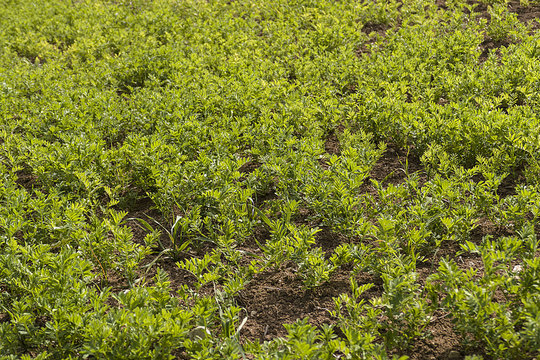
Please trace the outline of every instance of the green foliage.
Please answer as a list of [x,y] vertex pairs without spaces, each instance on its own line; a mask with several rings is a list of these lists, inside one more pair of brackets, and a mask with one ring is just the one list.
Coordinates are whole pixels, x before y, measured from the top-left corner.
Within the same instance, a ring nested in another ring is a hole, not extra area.
[[516,13],[510,13],[507,8],[506,4],[495,4],[488,9],[491,18],[489,26],[487,28],[487,35],[492,39],[496,41],[509,41],[514,42],[522,37],[521,36],[526,30],[525,26],[518,21]]
[[531,358],[538,355],[538,317],[531,302],[537,301],[538,280],[537,275],[539,262],[537,255],[538,241],[532,225],[528,222],[516,237],[505,237],[494,240],[487,236],[479,247],[468,241],[462,248],[466,251],[480,254],[483,266],[483,274],[473,268],[466,270],[460,269],[454,261],[444,260],[440,263],[439,272],[431,277],[432,285],[431,291],[434,298],[447,294],[439,300],[442,307],[450,312],[455,320],[458,331],[468,340],[483,344],[490,353],[500,358],[511,359]]
[[[540,213],[540,122],[539,117],[540,43],[532,25],[522,23],[512,2],[487,0],[474,5],[462,0],[447,0],[443,6],[418,0],[390,1],[135,0],[131,1],[0,0],[0,357],[30,359],[99,358],[116,359],[223,358],[298,359],[385,359],[412,351],[417,341],[429,339],[434,314],[444,312],[465,342],[488,358],[522,359],[538,357],[540,298],[537,230]],[[309,318],[285,323],[280,336],[263,342],[245,330],[254,322],[241,296],[247,285],[257,286],[258,275],[280,271],[284,265],[291,269],[302,293],[314,297],[347,278],[351,289],[334,296],[328,325],[315,326]],[[484,5],[489,18],[476,12]]]

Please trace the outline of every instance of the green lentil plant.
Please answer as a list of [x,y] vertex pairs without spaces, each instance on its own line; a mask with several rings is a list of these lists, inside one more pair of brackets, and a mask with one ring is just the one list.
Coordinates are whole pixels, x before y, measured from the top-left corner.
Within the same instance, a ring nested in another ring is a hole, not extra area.
[[[339,339],[335,334],[332,326],[324,325],[319,330],[309,323],[304,319],[286,326],[288,333],[287,338],[264,343],[258,350],[261,354],[256,358],[265,359],[331,359],[341,354],[347,358],[368,359],[366,358],[379,359],[389,359],[386,353],[378,347],[372,343],[370,337],[362,338],[351,338],[351,345],[347,344],[347,340]],[[399,359],[396,355],[393,359]]]
[[[112,358],[116,359],[125,358],[136,358],[140,357],[148,359],[163,358],[172,358],[172,349],[184,349],[194,355],[202,347],[201,343],[208,340],[197,331],[197,322],[203,326],[212,323],[215,307],[205,298],[198,299],[189,310],[178,304],[178,299],[170,295],[170,282],[163,271],[158,270],[155,279],[155,285],[131,288],[113,296],[123,306],[111,308],[104,316],[95,318],[85,327],[83,347],[80,351],[81,355]],[[119,332],[119,336],[110,336],[114,332]]]
[[[378,225],[372,229],[370,236],[374,236],[380,247],[392,251],[400,249],[408,255],[420,261],[430,254],[436,254],[444,242],[462,242],[468,239],[476,224],[481,214],[475,199],[469,195],[477,189],[471,178],[476,173],[475,169],[467,170],[460,168],[456,168],[454,173],[449,177],[437,175],[427,182],[420,186],[417,175],[413,175],[406,179],[404,183],[398,186],[390,184],[385,188],[377,181],[372,181],[378,192],[378,199],[370,199],[365,211],[367,216],[372,216]],[[490,209],[497,203],[489,203]],[[488,189],[495,193],[496,189]]]
[[110,217],[102,219],[94,217],[89,224],[89,231],[84,235],[80,245],[81,249],[87,258],[92,261],[102,274],[105,279],[107,279],[110,271],[122,273],[130,282],[134,282],[136,274],[135,270],[146,255],[151,253],[152,242],[156,239],[151,237],[145,239],[150,240],[148,244],[140,245],[130,241],[133,236],[132,231],[126,226],[121,224],[126,213],[109,210]]
[[362,132],[355,133],[345,130],[340,136],[340,142],[344,149],[339,157],[334,154],[328,158],[328,169],[316,171],[312,177],[306,179],[306,184],[304,190],[304,201],[315,213],[315,217],[320,220],[322,224],[338,231],[346,233],[350,236],[358,236],[365,235],[370,227],[359,210],[363,200],[358,196],[359,190],[368,176],[370,170],[386,148],[386,144],[380,144],[378,147],[371,143],[372,136]]
[[298,264],[298,270],[306,288],[311,288],[319,286],[327,281],[332,273],[337,267],[334,262],[327,260],[324,253],[320,247],[312,247],[316,243],[315,236],[320,230],[319,228],[312,228],[302,225],[298,226],[290,222],[293,214],[298,207],[299,203],[293,200],[285,204],[282,208],[283,210],[282,219],[276,219],[272,220],[265,215],[261,210],[256,209],[257,214],[270,229],[271,238],[266,241],[266,244],[258,243],[265,255],[265,262],[264,267],[269,266],[278,267],[286,261],[291,260]]
[[351,277],[351,294],[341,294],[334,299],[335,307],[331,314],[338,319],[338,324],[345,333],[348,329],[356,328],[357,332],[362,332],[368,338],[374,339],[378,332],[378,325],[376,320],[381,313],[380,309],[373,307],[362,298],[362,294],[374,286],[371,283],[359,285],[355,279]]
[[365,27],[367,25],[373,26],[376,25],[385,25],[387,26],[398,19],[400,13],[399,10],[399,6],[398,2],[393,1],[387,2],[370,1],[366,1],[361,4],[362,8],[361,13],[362,15],[361,20]]
[[426,336],[424,329],[429,323],[432,311],[423,297],[419,284],[417,282],[417,276],[414,270],[415,266],[414,259],[401,258],[396,257],[393,259],[386,259],[386,261],[381,261],[381,266],[383,271],[381,275],[383,282],[384,291],[381,297],[372,300],[372,305],[376,308],[382,309],[380,314],[385,318],[379,325],[379,331],[384,340],[387,347],[402,349],[411,346],[416,339]]
[[85,325],[96,316],[102,316],[108,308],[103,304],[108,295],[108,289],[102,292],[89,286],[95,277],[92,271],[92,264],[68,246],[56,254],[52,253],[49,245],[18,245],[15,241],[11,241],[4,247],[0,262],[0,268],[2,292],[0,299],[0,309],[8,315],[8,321],[0,323],[0,333],[5,342],[0,351],[1,356],[25,354],[36,351],[46,353],[54,357],[65,357],[75,353],[79,347]]
[[[356,358],[365,359],[369,358],[386,359],[390,358],[387,354],[384,346],[376,342],[376,338],[382,335],[380,331],[381,327],[379,320],[383,312],[377,299],[372,299],[368,303],[362,294],[372,288],[373,284],[369,283],[360,285],[354,278],[351,278],[351,294],[342,294],[335,298],[334,297],[335,309],[331,311],[332,316],[337,318],[338,325],[344,333],[346,348],[343,352],[346,354],[347,358]],[[405,359],[406,357],[395,355],[391,359]]]
[[216,281],[221,278],[220,269],[220,253],[214,252],[211,254],[206,254],[201,258],[192,258],[177,262],[177,266],[181,269],[186,270],[196,278],[197,282],[194,286],[198,289],[207,284]]
[[506,4],[494,4],[488,8],[491,19],[487,29],[487,35],[495,41],[500,41],[504,40],[511,41],[515,41],[520,38],[525,29],[525,27],[517,18],[516,14],[509,12]]
[[[463,245],[463,250],[477,253],[482,257],[483,272],[479,273],[478,269],[460,269],[453,260],[442,260],[437,273],[430,278],[430,289],[433,299],[451,314],[458,330],[471,345],[483,345],[489,353],[500,358],[513,359],[530,358],[538,355],[538,334],[536,306],[531,306],[535,298],[536,280],[532,280],[538,269],[538,258],[536,254],[538,242],[531,224],[527,222],[516,237],[503,237],[496,239],[485,237],[482,244],[478,246],[470,242]],[[439,296],[444,293],[448,295]]]
[[310,289],[321,285],[328,281],[332,273],[336,268],[335,264],[331,261],[326,260],[324,253],[320,247],[308,251],[298,260],[299,264],[298,270],[303,278],[303,281],[306,288]]

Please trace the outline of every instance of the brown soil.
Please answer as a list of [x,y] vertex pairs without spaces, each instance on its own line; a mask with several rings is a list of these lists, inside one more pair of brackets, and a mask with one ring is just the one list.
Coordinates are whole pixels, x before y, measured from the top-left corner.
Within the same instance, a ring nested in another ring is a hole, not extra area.
[[[412,349],[404,353],[404,354],[409,356],[411,360],[421,359],[446,360],[462,359],[461,352],[461,338],[454,332],[452,324],[448,314],[437,312],[427,327],[428,338],[422,339],[415,343]],[[459,354],[459,357],[454,357]]]
[[249,160],[249,161],[245,163],[239,168],[239,172],[243,174],[249,174],[251,173],[261,166],[261,164],[256,160]]
[[477,223],[477,227],[470,232],[471,241],[477,244],[481,243],[482,239],[487,235],[491,235],[495,237],[511,236],[515,234],[506,228],[496,224],[485,218],[481,218]]
[[386,32],[391,28],[390,24],[371,23],[367,23],[363,25],[361,30],[363,33],[369,36],[368,40],[359,47],[356,52],[356,56],[360,57],[364,54],[369,54],[371,45],[378,41],[386,36]]
[[529,6],[525,6],[521,5],[520,1],[512,0],[514,1],[509,1],[508,7],[510,11],[516,13],[519,20],[524,23],[528,23],[532,26],[532,30],[537,30],[540,26],[540,21],[539,23],[540,15],[540,5],[531,3]]
[[524,166],[521,166],[504,178],[497,190],[497,194],[502,198],[513,195],[517,195],[516,188],[519,184],[523,184],[525,181],[524,170]]
[[420,185],[426,182],[427,177],[419,157],[415,154],[414,149],[403,149],[394,144],[389,143],[386,150],[371,170],[369,177],[365,181],[362,187],[361,191],[371,195],[376,196],[377,192],[370,179],[376,180],[384,185],[392,184],[397,185],[404,183],[408,177],[414,174],[418,176]]
[[32,189],[38,185],[37,182],[37,177],[32,173],[30,169],[24,169],[16,172],[17,178],[16,183],[28,191],[32,191]]
[[[330,131],[326,138],[324,146],[327,153],[331,155],[340,155],[341,151],[341,148],[340,143],[335,130],[333,129],[334,130]],[[337,131],[342,131],[341,127]]]
[[[338,138],[337,134],[343,132],[344,128],[344,125],[340,125],[335,128],[330,130],[326,136],[324,140],[324,148],[326,153],[330,155],[335,155],[339,156],[341,153],[341,145]],[[328,169],[328,164],[325,158],[321,158],[319,161],[320,166],[324,169]]]
[[467,4],[471,5],[475,5],[473,12],[476,13],[479,18],[483,18],[488,20],[489,22],[490,18],[490,15],[488,11],[488,5],[485,3],[481,1],[475,0],[467,0]]
[[436,4],[439,9],[446,10],[448,8],[446,4],[446,0],[436,0]]
[[[507,7],[509,11],[516,14],[518,19],[519,20],[524,23],[528,23],[532,22],[531,24],[533,27],[538,26],[538,20],[540,17],[540,4],[535,4],[531,1],[529,5],[522,5],[520,0],[511,0],[507,2]],[[480,1],[476,0],[469,0],[466,2],[470,5],[476,5],[473,12],[477,13],[480,18],[484,18],[490,21],[490,15],[488,11],[489,5],[485,2]],[[438,0],[438,2],[443,2],[443,0]]]
[[254,199],[254,203],[253,205],[257,208],[261,208],[261,207],[264,203],[268,201],[277,199],[278,197],[273,187],[272,187],[259,194],[255,194]]
[[6,322],[10,321],[10,317],[8,313],[0,313],[0,324]]
[[384,35],[389,28],[391,27],[390,24],[378,23],[367,23],[363,26],[361,31],[368,35],[374,32],[380,34],[380,35]]
[[[270,340],[276,337],[286,335],[286,330],[283,325],[293,323],[298,319],[309,318],[309,322],[314,325],[330,324],[334,322],[329,312],[334,309],[334,298],[343,293],[350,293],[350,270],[337,270],[326,284],[314,289],[305,289],[300,278],[296,275],[296,265],[292,263],[286,263],[279,268],[268,270],[256,275],[253,279],[240,294],[237,299],[238,303],[246,309],[248,314],[248,320],[241,334],[248,340]],[[380,295],[382,291],[382,286],[376,286],[365,293],[365,298],[372,298]],[[373,283],[377,282],[371,275],[363,274],[357,280],[359,284]]]
[[494,40],[488,37],[486,37],[484,41],[480,44],[482,51],[479,58],[480,62],[482,62],[486,60],[491,52],[494,50],[498,57],[499,55],[500,57],[500,51],[498,50],[502,47],[506,47],[512,43],[507,39],[498,40]]
[[331,255],[335,249],[337,247],[341,244],[347,241],[343,235],[334,232],[327,227],[322,227],[320,231],[316,235],[316,242],[317,240],[316,246],[320,247],[326,254]]
[[382,156],[373,168],[369,176],[375,180],[396,185],[404,182],[408,175],[416,173],[425,180],[423,166],[418,156],[414,153],[414,149],[410,148],[409,150],[401,148],[393,144],[388,144],[386,152]]
[[440,312],[436,312],[433,318],[426,328],[428,335],[426,339],[421,339],[414,344],[413,348],[400,355],[407,355],[412,360],[459,360],[463,359],[467,356],[477,355],[481,355],[484,360],[490,360],[491,358],[485,355],[483,349],[465,349],[463,346],[463,338],[454,332],[454,328],[449,314]]

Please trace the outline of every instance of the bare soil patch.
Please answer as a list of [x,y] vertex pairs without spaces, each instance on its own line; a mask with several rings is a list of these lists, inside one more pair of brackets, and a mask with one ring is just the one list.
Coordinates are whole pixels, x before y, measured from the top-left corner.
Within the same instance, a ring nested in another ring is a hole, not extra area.
[[[341,151],[341,146],[338,138],[336,132],[336,130],[332,129],[327,136],[325,142],[324,147],[326,152],[331,155],[340,155]],[[341,126],[342,127],[338,127],[337,131],[339,132],[343,131],[343,127]]]
[[[334,298],[343,293],[350,293],[350,270],[337,270],[326,284],[313,289],[304,289],[301,279],[296,274],[296,264],[289,262],[276,269],[268,270],[256,275],[253,279],[240,294],[237,299],[238,303],[246,309],[248,314],[248,320],[242,331],[243,335],[246,339],[263,341],[286,335],[286,330],[283,325],[293,323],[298,319],[309,318],[309,322],[317,327],[325,323],[330,324],[334,322],[329,312],[334,309]],[[381,295],[382,286],[375,286],[365,293],[366,299]],[[372,275],[362,274],[358,280],[359,284],[375,283],[376,281]]]
[[239,172],[243,174],[249,174],[251,173],[261,166],[261,163],[256,160],[249,160],[249,161],[245,163],[239,168]]
[[485,61],[488,57],[490,52],[494,50],[495,50],[497,56],[500,56],[500,51],[498,50],[502,47],[506,47],[513,43],[507,39],[498,40],[494,40],[488,37],[486,37],[484,41],[480,44],[482,51],[479,58],[480,62],[481,62]]
[[329,227],[321,227],[320,231],[316,234],[317,246],[321,247],[321,248],[329,257],[333,253],[334,249],[344,242],[346,241],[345,237],[342,235],[332,231]]
[[539,29],[540,25],[539,19],[540,19],[540,4],[532,4],[532,3],[527,6],[521,4],[520,0],[513,0],[508,2],[508,7],[510,11],[516,13],[519,20],[524,23],[529,23],[533,30]]
[[[511,0],[507,2],[507,7],[509,11],[516,14],[518,19],[523,23],[528,24],[529,22],[534,29],[538,28],[539,24],[538,20],[540,17],[540,5],[532,3],[532,2],[527,5],[521,4],[521,1],[517,0]],[[490,5],[484,2],[476,0],[469,0],[466,2],[470,5],[475,5],[474,12],[477,13],[480,18],[488,19],[488,22],[492,19],[488,11]],[[437,0],[442,2],[444,0]]]
[[30,169],[26,168],[25,169],[17,171],[16,173],[17,177],[16,184],[30,192],[34,189],[33,188],[39,185],[37,181],[37,176],[34,175]]
[[367,23],[363,26],[361,31],[369,35],[370,34],[374,32],[377,33],[381,35],[385,35],[387,30],[390,29],[391,25],[390,24],[380,23]]
[[520,184],[525,183],[525,177],[524,175],[525,165],[520,166],[503,179],[497,190],[497,194],[502,198],[509,196],[516,195],[516,187]]
[[[331,129],[327,134],[324,140],[324,148],[326,153],[330,155],[334,155],[339,156],[341,153],[341,145],[339,141],[338,134],[342,132],[346,128],[340,124],[335,128]],[[328,162],[322,157],[319,161],[320,166],[324,169],[328,169]]]
[[436,312],[434,317],[427,327],[426,331],[428,334],[427,338],[418,340],[411,349],[405,353],[412,360],[452,360],[463,359],[465,354],[462,353],[461,344],[461,337],[454,332],[453,325],[448,314],[440,312]]
[[472,349],[464,347],[464,342],[461,336],[454,331],[454,327],[451,318],[448,314],[440,312],[436,312],[434,317],[426,329],[428,334],[427,338],[417,341],[413,348],[403,354],[408,355],[411,360],[460,360],[465,358],[466,356],[479,355],[485,360],[491,360],[492,358],[486,355],[482,349]]
[[0,313],[0,324],[6,322],[10,321],[10,317],[8,313]]
[[515,234],[505,227],[504,227],[494,223],[491,220],[484,218],[477,220],[476,227],[470,232],[471,241],[477,244],[480,244],[482,240],[485,236],[490,235],[496,237],[507,236],[511,236]]
[[415,154],[413,149],[405,149],[390,143],[387,145],[387,149],[373,168],[370,174],[370,177],[378,181],[382,181],[385,183],[390,183],[396,185],[401,183],[406,179],[409,174],[417,173],[425,180],[424,174],[424,169],[419,157]]
[[276,194],[274,186],[272,186],[261,193],[255,194],[254,200],[254,204],[253,204],[256,208],[260,208],[262,205],[268,201],[277,199],[278,195]]
[[427,176],[419,157],[412,149],[405,149],[389,142],[386,150],[371,170],[369,176],[365,181],[361,191],[371,195],[376,196],[377,192],[370,179],[376,180],[384,185],[392,184],[397,185],[404,183],[407,178],[414,174],[419,175],[419,184],[421,185],[427,181]]
[[436,2],[435,2],[438,8],[443,10],[447,10],[446,0],[436,0]]
[[391,24],[377,23],[367,23],[363,25],[361,30],[363,33],[369,36],[369,39],[359,47],[356,51],[356,56],[360,57],[364,54],[369,54],[371,45],[375,43],[381,39],[385,37],[387,32],[392,26]]

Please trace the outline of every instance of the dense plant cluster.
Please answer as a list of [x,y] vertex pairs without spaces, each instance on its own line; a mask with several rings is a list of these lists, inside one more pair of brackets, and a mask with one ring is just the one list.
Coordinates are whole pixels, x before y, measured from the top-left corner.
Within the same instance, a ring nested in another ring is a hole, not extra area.
[[[438,318],[447,318],[462,344],[460,351],[471,358],[530,359],[540,356],[540,265],[537,236],[540,211],[540,41],[532,23],[522,22],[506,2],[395,0],[330,1],[326,0],[117,0],[0,0],[0,354],[1,358],[200,359],[396,359],[413,354],[417,343],[433,336],[429,326]],[[245,335],[251,316],[240,299],[245,288],[256,283],[259,274],[292,266],[306,293],[323,289],[336,274],[347,274],[349,290],[335,296],[325,324],[313,324],[308,317],[283,325],[284,335],[262,340]],[[422,167],[414,170],[406,159],[383,179],[372,176],[376,165],[397,148]],[[322,231],[333,233],[341,242],[330,249],[320,243]],[[381,289],[375,296],[369,295],[379,280]],[[189,281],[173,282],[179,272]],[[476,7],[487,7],[485,17]],[[397,174],[401,181],[387,180]]]

